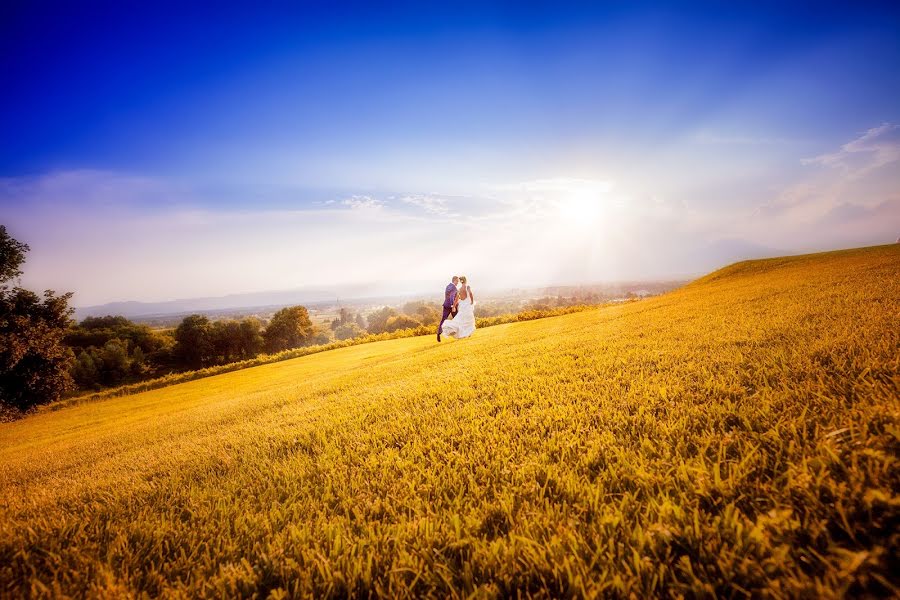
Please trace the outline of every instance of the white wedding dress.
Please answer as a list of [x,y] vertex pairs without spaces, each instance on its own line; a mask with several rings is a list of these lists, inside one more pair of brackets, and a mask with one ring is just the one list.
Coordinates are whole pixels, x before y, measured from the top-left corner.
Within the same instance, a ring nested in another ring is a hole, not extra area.
[[469,292],[466,299],[460,301],[458,305],[458,311],[452,320],[445,321],[442,327],[442,334],[446,336],[455,337],[459,339],[465,338],[470,336],[474,333],[476,326],[474,312],[474,303],[471,298],[471,292]]

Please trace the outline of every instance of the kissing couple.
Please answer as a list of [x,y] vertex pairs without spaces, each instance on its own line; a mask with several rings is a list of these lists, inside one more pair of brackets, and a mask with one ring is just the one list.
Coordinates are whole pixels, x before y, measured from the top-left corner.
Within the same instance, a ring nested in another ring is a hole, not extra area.
[[453,276],[451,281],[445,289],[445,295],[442,318],[439,324],[436,341],[441,342],[441,336],[444,335],[461,339],[471,336],[476,328],[474,312],[474,299],[471,289],[467,284],[466,276]]

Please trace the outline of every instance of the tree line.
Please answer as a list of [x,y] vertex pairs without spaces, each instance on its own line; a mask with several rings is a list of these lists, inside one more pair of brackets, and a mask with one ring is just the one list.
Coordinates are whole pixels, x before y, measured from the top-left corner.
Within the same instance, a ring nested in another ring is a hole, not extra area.
[[[441,314],[439,304],[422,301],[409,302],[398,308],[382,307],[364,315],[340,307],[337,317],[320,327],[314,325],[306,308],[302,306],[284,307],[265,321],[254,317],[214,321],[199,313],[187,316],[173,329],[161,330],[133,322],[122,316],[87,317],[78,324],[71,319],[73,310],[68,306],[72,293],[58,294],[49,289],[40,295],[11,283],[19,278],[29,247],[9,236],[5,227],[0,226],[0,418],[9,409],[25,411],[37,405],[54,401],[73,391],[93,391],[182,372],[207,368],[253,359],[264,353],[273,354],[293,349],[437,325]],[[479,317],[518,312],[522,306],[479,305]],[[549,304],[563,305],[564,299],[544,299]]]
[[186,316],[174,330],[155,330],[121,316],[87,317],[79,323],[72,322],[71,293],[58,294],[49,289],[40,295],[17,285],[29,247],[10,236],[5,226],[0,226],[0,412],[25,411],[37,405],[54,401],[75,390],[96,390],[183,371],[200,369],[254,358],[263,353],[275,353],[296,348],[437,323],[438,306],[422,302],[407,303],[399,312],[392,308],[377,309],[366,317],[341,308],[338,316],[325,328],[315,327],[305,306],[292,306],[281,309],[265,322],[253,317],[238,320],[212,321],[204,315],[197,314]]
[[97,389],[178,371],[202,368],[252,358],[263,352],[273,353],[330,340],[314,328],[307,309],[301,306],[286,307],[275,313],[264,326],[258,319],[212,322],[205,316],[196,314],[186,317],[173,332],[157,331],[119,316],[90,317],[77,324],[72,322],[71,293],[61,294],[48,290],[41,296],[17,285],[29,246],[9,236],[5,226],[0,226],[0,413],[21,412],[40,404],[51,402],[76,389]]
[[70,372],[77,389],[92,391],[183,371],[201,369],[251,359],[265,353],[272,354],[296,348],[352,339],[371,334],[387,333],[428,325],[436,325],[439,315],[438,308],[423,302],[409,302],[400,311],[386,306],[371,313],[367,317],[343,307],[326,328],[315,328],[306,307],[296,306],[282,308],[266,321],[254,317],[213,321],[201,314],[186,315],[174,330],[155,330],[146,325],[133,322],[122,316],[87,317],[79,323],[70,325],[63,338],[64,344],[74,352]]
[[283,308],[266,321],[254,317],[213,321],[201,314],[186,315],[174,330],[155,330],[146,325],[133,322],[122,316],[89,317],[69,327],[62,340],[74,352],[70,372],[77,389],[88,391],[135,382],[176,372],[200,369],[251,359],[263,353],[272,354],[286,350],[347,340],[369,335],[414,328],[423,325],[436,325],[439,315],[438,309],[424,302],[409,302],[400,311],[386,306],[371,313],[367,317],[343,307],[326,328],[315,328],[306,307],[296,306]]
[[314,327],[306,308],[301,305],[279,309],[265,325],[257,318],[221,321],[212,321],[204,315],[196,314],[186,316],[174,330],[160,331],[133,322],[121,316],[89,317],[68,329],[64,341],[75,355],[71,375],[80,389],[91,390],[138,381],[175,372],[205,368],[253,358],[264,352],[273,353],[323,342],[322,335]]

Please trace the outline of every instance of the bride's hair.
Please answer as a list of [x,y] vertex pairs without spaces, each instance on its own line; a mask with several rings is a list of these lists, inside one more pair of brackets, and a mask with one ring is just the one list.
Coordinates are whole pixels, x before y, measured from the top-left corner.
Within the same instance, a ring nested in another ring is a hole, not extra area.
[[465,276],[460,276],[459,280],[460,280],[461,283],[466,284],[467,282],[467,280]]

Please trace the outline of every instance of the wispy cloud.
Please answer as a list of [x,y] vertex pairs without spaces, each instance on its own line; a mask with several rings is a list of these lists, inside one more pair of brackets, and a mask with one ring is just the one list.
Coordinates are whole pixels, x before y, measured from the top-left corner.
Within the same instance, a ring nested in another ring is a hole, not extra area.
[[173,182],[148,177],[104,170],[78,169],[58,171],[32,176],[0,178],[0,201],[14,204],[26,202],[30,204],[55,206],[62,202],[66,204],[104,206],[109,210],[115,210],[124,205],[143,204],[160,207],[177,203],[190,192]]
[[416,194],[404,196],[400,199],[404,203],[419,208],[430,214],[442,216],[448,216],[451,212],[449,207],[447,198],[431,194]]
[[379,199],[366,195],[354,195],[348,198],[341,200],[340,204],[355,210],[373,210],[382,208],[385,206],[385,202]]
[[[828,247],[848,241],[871,242],[894,227],[900,215],[900,176],[890,168],[876,171],[849,184],[842,170],[807,168],[807,173],[785,187],[751,219],[738,211],[698,211],[690,196],[632,188],[601,178],[551,177],[496,184],[476,184],[471,194],[418,193],[335,195],[288,205],[273,203],[265,207],[211,201],[197,192],[161,178],[140,177],[100,171],[59,172],[33,177],[0,179],[0,206],[11,233],[32,245],[24,282],[31,287],[76,290],[79,305],[118,299],[160,299],[288,288],[312,283],[322,285],[379,281],[442,279],[448,273],[462,271],[494,286],[665,276],[699,272],[740,257],[739,250],[754,244],[781,248]],[[722,238],[743,241],[726,252],[714,244]]]
[[788,186],[779,192],[775,197],[760,205],[756,210],[756,214],[767,218],[776,218],[795,208],[822,200],[822,195],[820,187],[809,181],[799,181]]
[[803,165],[820,165],[840,169],[851,178],[859,178],[878,168],[900,160],[900,125],[887,122],[868,130],[862,135],[842,145],[838,151],[801,160]]
[[759,239],[781,237],[798,241],[820,239],[845,240],[842,244],[871,243],[876,240],[887,241],[892,239],[900,214],[900,170],[879,168],[900,161],[900,126],[884,123],[841,145],[837,150],[799,161],[808,168],[794,181],[784,187],[771,199],[758,207],[753,218],[743,226]]

